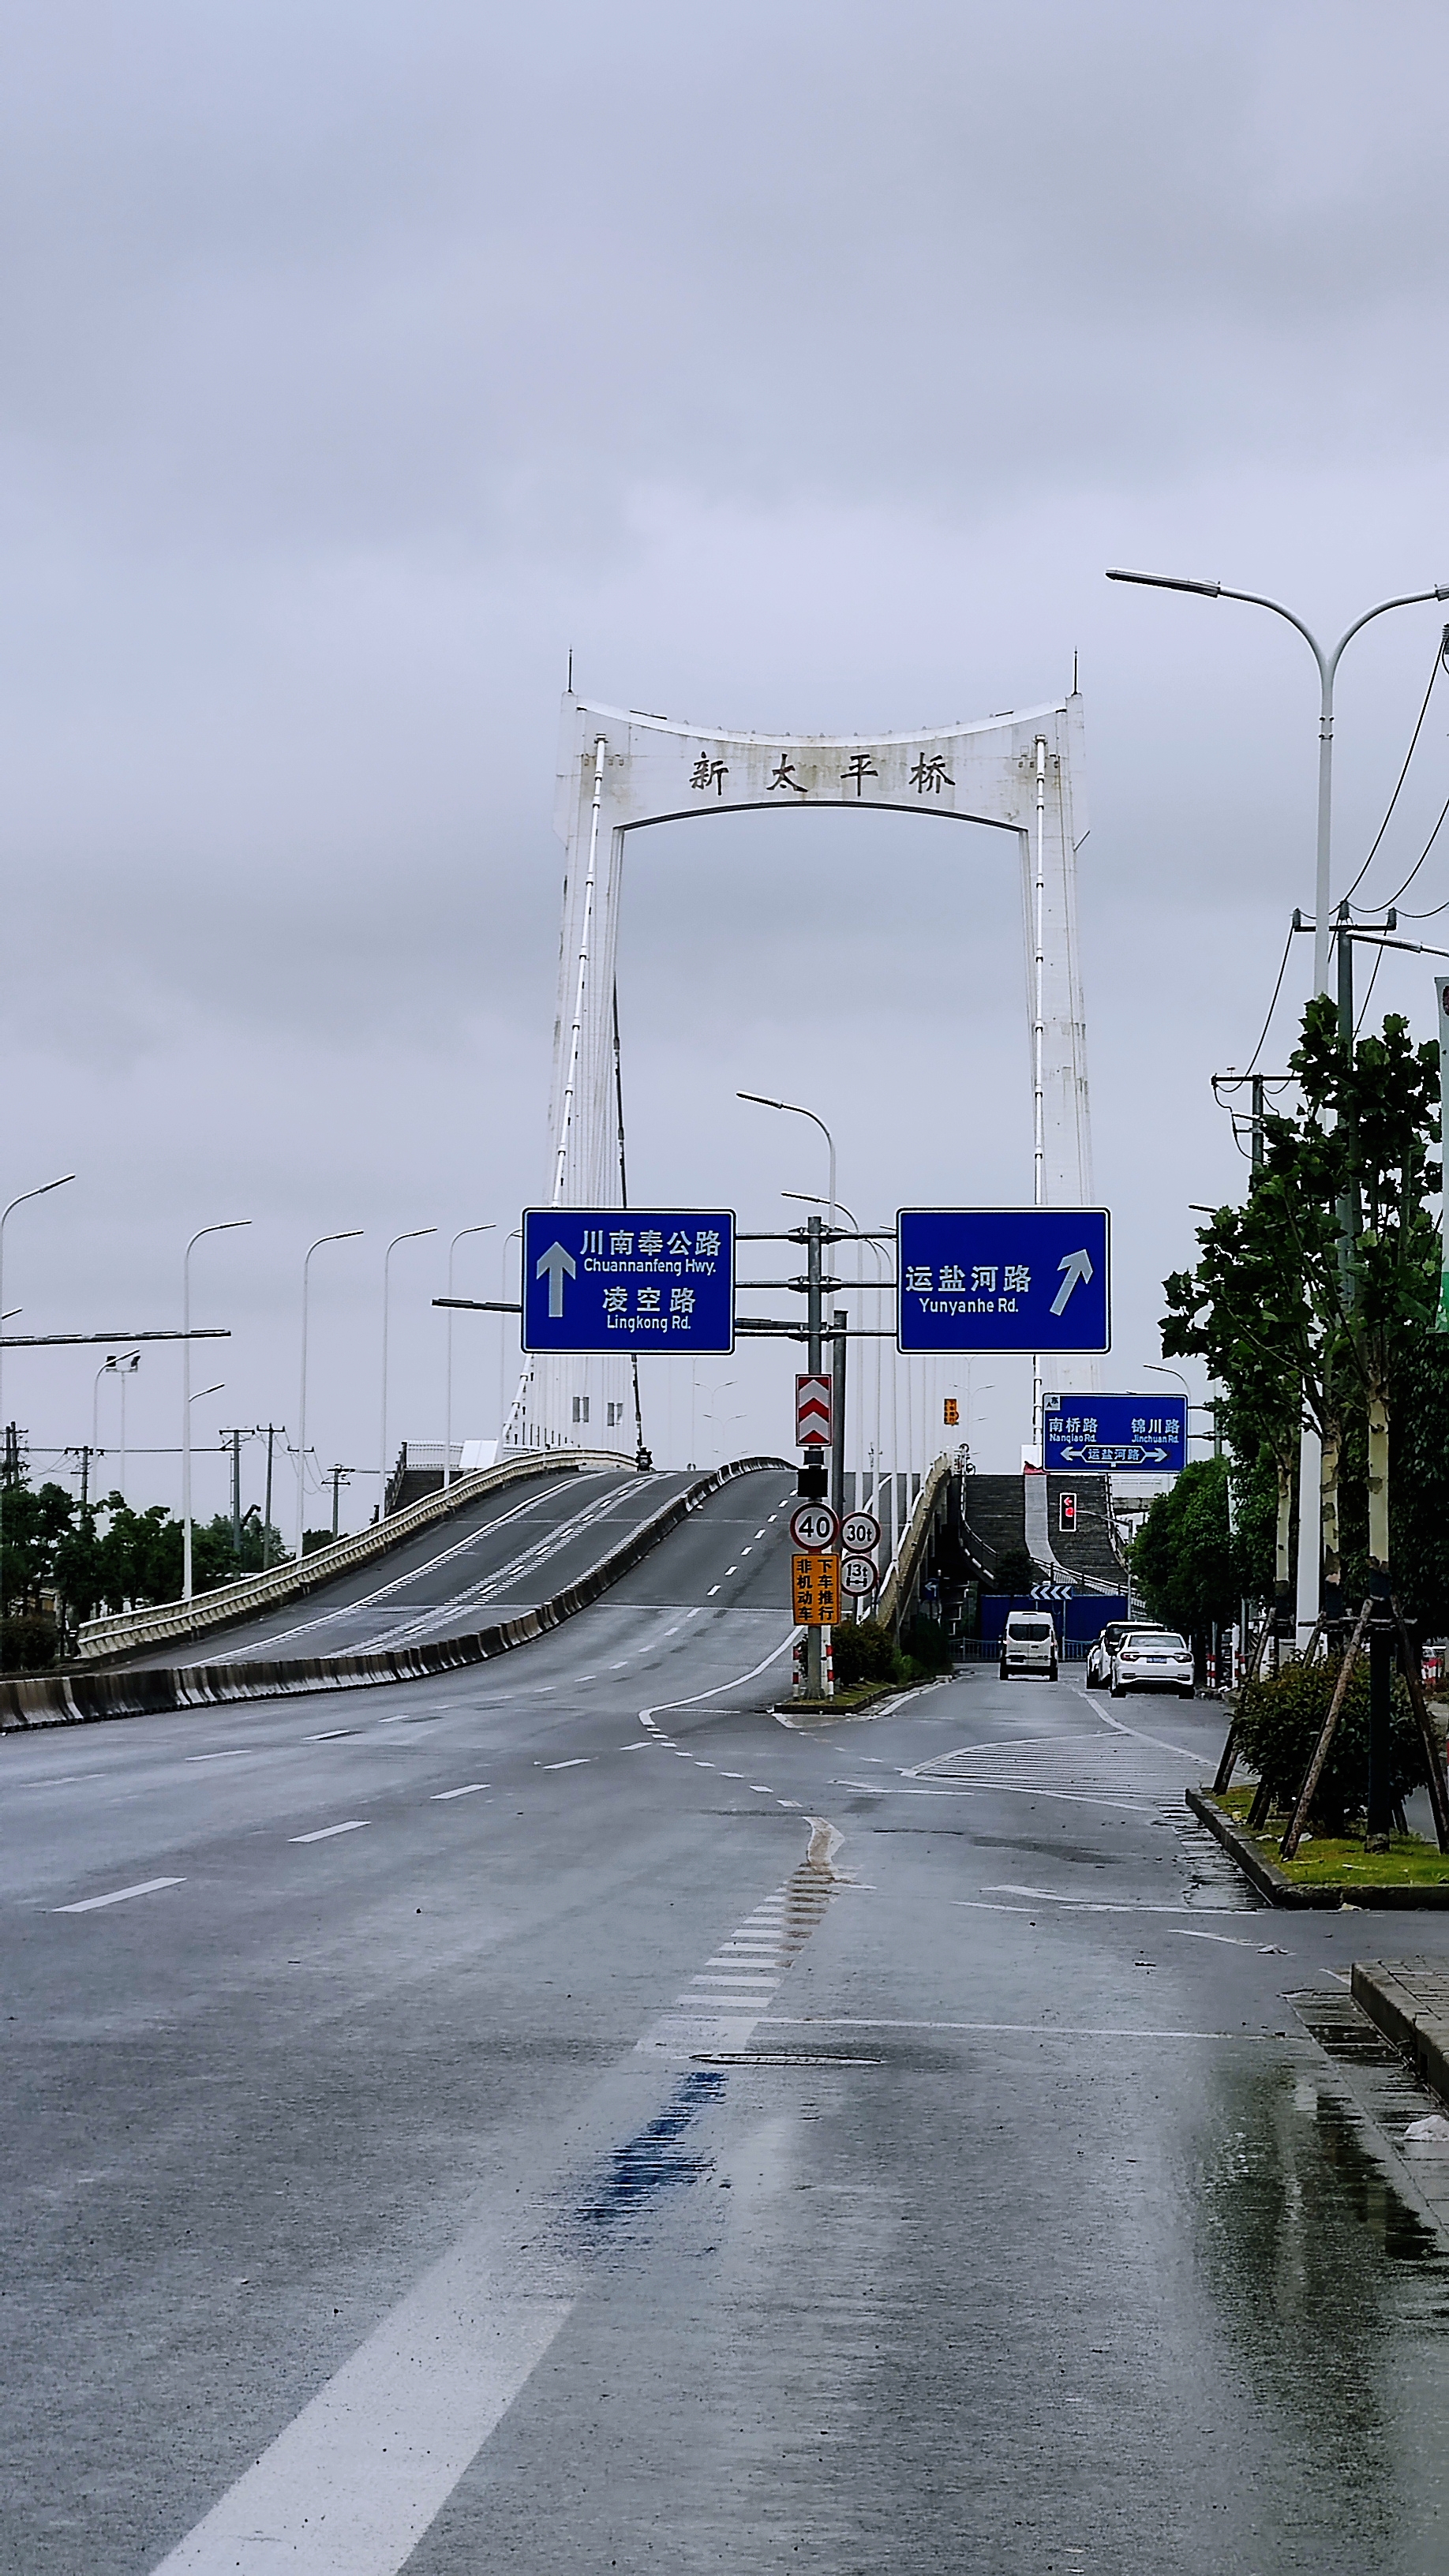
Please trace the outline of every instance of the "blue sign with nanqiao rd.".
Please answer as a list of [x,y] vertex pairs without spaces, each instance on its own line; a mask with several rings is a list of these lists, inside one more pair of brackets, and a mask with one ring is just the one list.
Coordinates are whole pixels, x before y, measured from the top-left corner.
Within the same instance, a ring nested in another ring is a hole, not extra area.
[[643,1352],[728,1354],[733,1348],[735,1218],[732,1211],[553,1208],[524,1211],[522,1344],[527,1351],[584,1354]]
[[903,1353],[1100,1353],[1110,1346],[1109,1215],[1103,1208],[914,1208],[897,1212],[898,1346]]
[[1187,1465],[1188,1407],[1187,1397],[1125,1394],[1091,1395],[1046,1393],[1042,1398],[1043,1465],[1047,1470],[1102,1469],[1120,1473],[1167,1474],[1179,1472]]

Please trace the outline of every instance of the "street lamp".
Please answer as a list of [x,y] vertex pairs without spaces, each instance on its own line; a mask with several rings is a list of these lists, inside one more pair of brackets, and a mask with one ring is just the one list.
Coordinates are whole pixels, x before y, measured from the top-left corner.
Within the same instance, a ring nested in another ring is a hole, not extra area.
[[380,1496],[378,1510],[379,1524],[385,1519],[388,1475],[387,1454],[388,1362],[390,1270],[391,1254],[402,1242],[436,1234],[437,1228],[431,1227],[402,1232],[390,1242],[385,1253],[382,1322],[380,1439]]
[[[444,1443],[443,1490],[448,1491],[452,1478],[451,1457],[453,1333],[453,1313],[450,1307],[447,1317],[446,1329],[445,1439]],[[457,1244],[467,1236],[485,1231],[496,1230],[496,1223],[491,1222],[463,1228],[453,1237],[449,1248],[447,1281],[449,1298],[454,1293],[453,1262]]]
[[[495,1450],[495,1461],[501,1457],[506,1426],[507,1325],[505,1316],[499,1313],[499,1432]],[[522,1228],[513,1228],[506,1236],[501,1250],[500,1269],[500,1305],[506,1298],[508,1252],[510,1244],[522,1242]],[[520,1306],[522,1302],[522,1285],[520,1268]]]
[[737,1091],[737,1098],[790,1114],[800,1115],[815,1124],[826,1138],[829,1154],[829,1226],[834,1231],[836,1210],[836,1151],[832,1133],[824,1121],[813,1110],[781,1100],[744,1091]]
[[187,1243],[183,1259],[183,1328],[183,1394],[182,1520],[183,1524],[183,1600],[193,1599],[192,1524],[191,1374],[189,1263],[194,1246],[207,1235],[249,1227],[252,1220],[232,1220],[200,1228]]
[[296,1560],[300,1566],[303,1553],[305,1484],[309,1273],[310,1262],[316,1250],[331,1242],[360,1238],[363,1229],[351,1229],[316,1239],[304,1257],[302,1291],[301,1344],[299,1410],[297,1520]]
[[[1338,665],[1349,641],[1369,623],[1398,606],[1449,600],[1449,582],[1420,593],[1396,596],[1369,609],[1349,626],[1331,649],[1326,649],[1294,611],[1268,597],[1231,590],[1218,583],[1115,569],[1107,572],[1107,579],[1261,606],[1289,623],[1304,637],[1315,659],[1321,683],[1317,807],[1314,967],[1314,994],[1327,993],[1331,913],[1331,811],[1334,684]],[[1299,1501],[1296,1620],[1299,1645],[1305,1644],[1319,1617],[1321,1574],[1321,1441],[1316,1427],[1305,1421],[1300,1432]]]
[[[10,1216],[20,1205],[65,1185],[76,1177],[73,1172],[21,1193],[0,1212],[0,1309],[3,1309],[4,1232]],[[0,1610],[4,1601],[3,1560],[3,1478],[0,1478]],[[3,1387],[3,1346],[0,1346],[0,1439],[3,1439],[4,1410]]]

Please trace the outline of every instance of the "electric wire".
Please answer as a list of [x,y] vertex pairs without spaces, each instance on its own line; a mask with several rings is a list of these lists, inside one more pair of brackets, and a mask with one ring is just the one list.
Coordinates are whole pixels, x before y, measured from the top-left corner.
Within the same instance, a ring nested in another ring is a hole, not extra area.
[[1369,982],[1354,1024],[1354,1035],[1355,1041],[1361,1033],[1371,1000],[1385,950],[1381,945],[1377,950]]
[[[1418,860],[1394,895],[1388,898],[1389,906],[1396,905],[1400,895],[1405,892],[1429,856],[1449,813],[1449,798],[1446,798],[1429,838]],[[1418,914],[1408,916],[1414,918],[1429,918],[1429,914]],[[1445,908],[1440,905],[1436,910]]]
[[1281,991],[1293,937],[1293,933],[1290,927],[1267,1015],[1251,1059],[1241,1079],[1246,1079],[1252,1074],[1265,1043]]
[[1445,652],[1445,639],[1441,638],[1435,654],[1424,698],[1399,777],[1383,819],[1362,867],[1346,891],[1345,900],[1350,899],[1362,882],[1374,860],[1394,812],[1416,748]]

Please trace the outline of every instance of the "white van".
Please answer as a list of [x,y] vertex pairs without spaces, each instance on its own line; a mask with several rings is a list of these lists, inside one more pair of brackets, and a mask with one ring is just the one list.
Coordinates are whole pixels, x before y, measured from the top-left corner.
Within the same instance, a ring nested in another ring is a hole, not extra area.
[[1055,1625],[1048,1612],[1012,1612],[1008,1614],[1002,1638],[999,1672],[1003,1681],[1014,1674],[1042,1675],[1054,1682],[1058,1679],[1058,1643]]

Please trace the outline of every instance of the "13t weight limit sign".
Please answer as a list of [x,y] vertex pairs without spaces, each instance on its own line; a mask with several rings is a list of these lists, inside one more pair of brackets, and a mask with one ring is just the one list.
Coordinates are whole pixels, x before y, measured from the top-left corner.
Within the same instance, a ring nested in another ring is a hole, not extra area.
[[897,1212],[898,1346],[903,1353],[1096,1353],[1110,1348],[1109,1215],[1105,1209],[1027,1208],[910,1209]]

